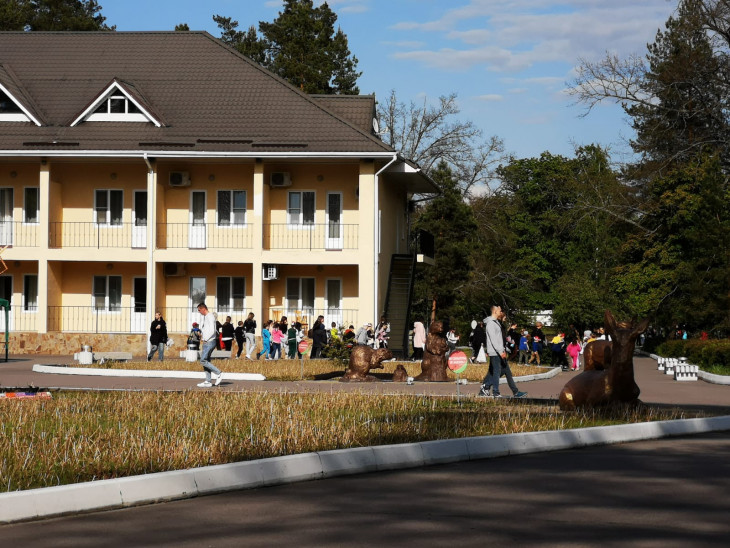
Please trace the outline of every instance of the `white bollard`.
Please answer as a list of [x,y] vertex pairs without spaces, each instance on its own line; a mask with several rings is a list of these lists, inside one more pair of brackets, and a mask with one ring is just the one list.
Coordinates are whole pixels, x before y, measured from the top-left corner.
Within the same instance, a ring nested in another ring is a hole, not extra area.
[[93,352],[89,351],[83,351],[79,353],[78,354],[78,360],[80,365],[89,365],[93,364]]

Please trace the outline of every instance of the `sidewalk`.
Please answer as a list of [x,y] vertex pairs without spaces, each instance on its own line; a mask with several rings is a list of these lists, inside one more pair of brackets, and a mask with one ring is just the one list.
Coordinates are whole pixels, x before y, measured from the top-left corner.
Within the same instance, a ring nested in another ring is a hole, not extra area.
[[[170,390],[175,391],[197,389],[196,382],[189,379],[77,376],[37,373],[32,371],[33,364],[74,364],[71,356],[56,356],[31,355],[27,356],[12,356],[8,363],[0,362],[0,387],[26,387],[31,386],[48,388],[126,390]],[[656,363],[652,358],[634,357],[634,364],[636,381],[641,390],[641,400],[646,403],[687,406],[703,406],[724,408],[730,413],[730,385],[716,385],[702,381],[680,382],[656,369]],[[259,391],[316,392],[326,391],[365,392],[422,395],[457,395],[456,382],[436,383],[416,383],[412,385],[388,382],[358,383],[342,383],[335,381],[233,381],[224,379],[218,390],[235,391],[255,390]],[[566,382],[579,372],[561,372],[552,378],[527,382],[516,379],[520,389],[528,392],[530,399],[556,400]],[[460,394],[473,397],[479,390],[478,382],[459,386]]]

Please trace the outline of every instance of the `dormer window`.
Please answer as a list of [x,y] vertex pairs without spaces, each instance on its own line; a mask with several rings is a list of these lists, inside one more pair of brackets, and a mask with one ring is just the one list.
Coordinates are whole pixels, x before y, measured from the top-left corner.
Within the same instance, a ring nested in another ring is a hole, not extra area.
[[95,111],[86,118],[86,121],[124,121],[149,122],[150,120],[142,114],[141,110],[125,95],[113,94],[99,104]]
[[30,122],[31,120],[17,103],[4,91],[0,88],[0,121],[21,122]]
[[75,118],[71,124],[72,127],[85,122],[136,122],[151,123],[158,127],[162,125],[158,118],[153,114],[139,93],[133,86],[114,80],[88,107]]

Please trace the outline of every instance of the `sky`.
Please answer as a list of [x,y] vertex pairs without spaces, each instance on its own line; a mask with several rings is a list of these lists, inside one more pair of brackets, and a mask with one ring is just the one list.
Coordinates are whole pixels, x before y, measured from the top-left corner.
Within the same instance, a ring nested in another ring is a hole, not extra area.
[[[494,135],[504,140],[506,151],[518,158],[537,157],[544,151],[571,157],[576,146],[596,143],[609,149],[615,162],[630,158],[628,141],[633,135],[624,112],[616,105],[601,105],[585,117],[585,108],[565,93],[580,60],[597,61],[609,52],[624,57],[633,54],[646,55],[646,47],[676,8],[677,0],[353,0],[329,0],[329,7],[333,10],[363,73],[358,82],[361,93],[373,93],[383,102],[394,89],[400,102],[437,102],[439,96],[457,93],[460,120],[470,120],[482,131],[485,138]],[[116,25],[118,31],[173,30],[176,24],[187,23],[191,30],[205,30],[217,37],[221,34],[211,16],[218,14],[238,20],[241,31],[261,21],[274,21],[284,4],[276,0],[99,0],[107,24]]]

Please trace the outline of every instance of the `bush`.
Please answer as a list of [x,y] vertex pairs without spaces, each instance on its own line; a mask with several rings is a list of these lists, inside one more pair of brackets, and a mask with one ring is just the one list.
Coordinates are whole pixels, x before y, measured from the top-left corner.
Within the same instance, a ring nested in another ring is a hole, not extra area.
[[349,361],[351,350],[342,339],[336,338],[338,339],[332,339],[328,345],[322,350],[322,356],[326,358],[333,359],[334,361],[342,366],[346,365]]
[[711,367],[730,367],[730,340],[701,340],[693,339],[691,340],[674,340],[666,341],[657,347],[657,354],[666,357],[686,357],[690,363],[699,365],[704,371]]

